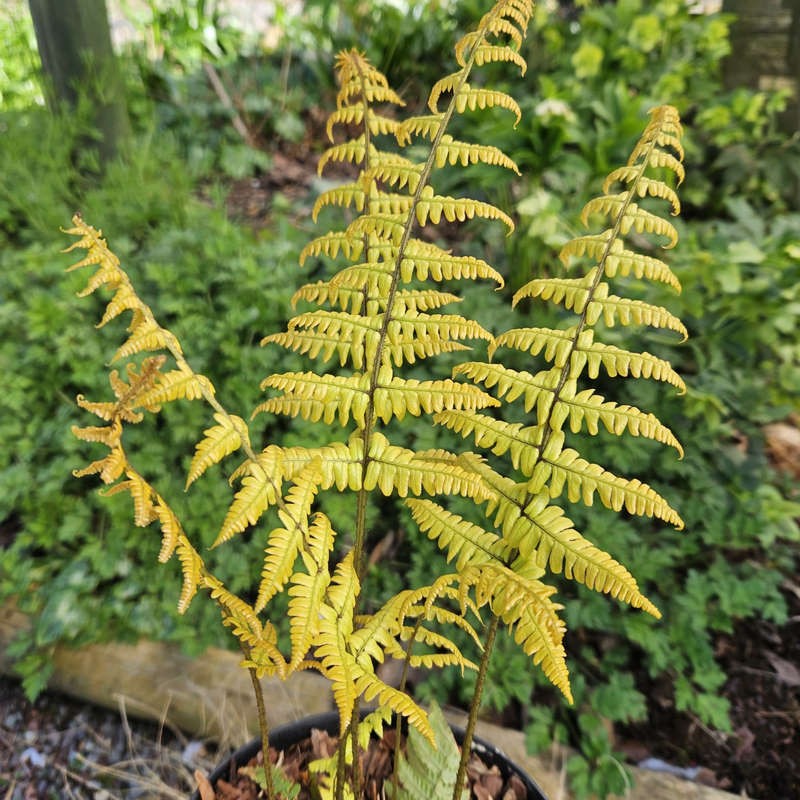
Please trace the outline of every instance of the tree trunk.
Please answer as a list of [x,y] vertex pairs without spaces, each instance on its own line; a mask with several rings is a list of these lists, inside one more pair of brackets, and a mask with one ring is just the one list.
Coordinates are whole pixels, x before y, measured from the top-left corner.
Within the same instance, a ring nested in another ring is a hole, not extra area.
[[105,163],[116,155],[122,143],[131,133],[121,76],[113,52],[105,0],[28,0],[41,59],[48,83],[46,90],[50,107],[56,112],[76,107],[79,96],[87,96],[93,108],[93,121],[100,138],[97,144],[101,160]]
[[767,89],[788,88],[793,94],[782,122],[788,134],[800,130],[800,106],[797,99],[800,94],[800,0],[725,0],[722,10],[735,14],[737,18],[731,29],[732,52],[725,64],[725,80],[728,87],[746,86],[755,89]]

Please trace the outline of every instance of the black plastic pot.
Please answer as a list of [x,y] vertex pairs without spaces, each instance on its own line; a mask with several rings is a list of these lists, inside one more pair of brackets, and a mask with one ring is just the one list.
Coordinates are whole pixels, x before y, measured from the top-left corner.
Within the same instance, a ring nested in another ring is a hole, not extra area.
[[[339,729],[339,718],[337,713],[330,712],[306,717],[300,720],[277,727],[270,734],[270,746],[279,751],[310,737],[311,729],[324,730],[331,734],[337,734]],[[532,779],[500,750],[488,742],[478,737],[473,737],[472,749],[489,766],[497,766],[504,779],[515,773],[527,789],[527,800],[547,800],[546,796]],[[214,770],[208,778],[213,786],[219,779],[232,780],[236,775],[238,767],[246,765],[258,752],[261,747],[261,741],[258,737],[237,750]],[[464,730],[456,726],[451,726],[455,737],[459,745],[463,741]],[[195,791],[191,796],[191,800],[200,800],[199,792]]]

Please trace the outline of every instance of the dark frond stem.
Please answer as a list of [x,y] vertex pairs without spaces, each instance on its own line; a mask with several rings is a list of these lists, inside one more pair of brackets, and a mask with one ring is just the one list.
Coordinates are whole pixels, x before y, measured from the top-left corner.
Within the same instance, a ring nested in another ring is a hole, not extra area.
[[[261,738],[261,742],[265,780],[265,789],[267,800],[276,800],[272,777],[272,772],[269,754],[269,726],[266,715],[264,698],[261,684],[254,667],[247,667],[250,676],[256,701],[258,719]],[[241,648],[246,659],[250,659],[250,654],[246,645],[240,641]]]
[[471,753],[471,746],[477,721],[484,686],[500,620],[498,615],[494,614],[487,630],[483,653],[480,663],[475,687],[471,701],[468,719],[461,748],[461,757],[453,791],[453,800],[461,800],[461,792],[466,778],[467,766]]
[[[417,634],[422,624],[422,619],[418,618],[408,642],[401,677],[398,688],[400,692],[405,692],[410,665],[410,661]],[[392,779],[393,789],[392,796],[397,797],[398,793],[399,774],[398,776],[399,759],[395,753],[392,775]],[[395,726],[396,742],[400,743],[402,734],[402,719],[400,715],[396,715]]]

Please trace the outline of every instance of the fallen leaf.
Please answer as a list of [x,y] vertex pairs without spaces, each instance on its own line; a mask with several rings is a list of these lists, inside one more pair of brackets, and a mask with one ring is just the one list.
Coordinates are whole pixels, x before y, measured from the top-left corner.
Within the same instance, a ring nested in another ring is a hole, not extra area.
[[194,776],[200,796],[201,800],[215,800],[216,795],[213,788],[205,774],[199,770],[195,770]]
[[800,671],[795,665],[788,661],[769,651],[765,651],[765,656],[775,671],[780,682],[790,687],[795,687],[800,686]]

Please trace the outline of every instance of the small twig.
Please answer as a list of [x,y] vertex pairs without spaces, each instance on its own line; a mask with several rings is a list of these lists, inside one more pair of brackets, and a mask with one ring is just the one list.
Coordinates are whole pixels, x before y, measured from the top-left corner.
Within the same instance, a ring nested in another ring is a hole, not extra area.
[[[77,758],[89,768],[101,774],[116,778],[131,783],[135,783],[138,787],[154,792],[157,796],[169,798],[173,800],[185,800],[185,792],[174,789],[157,777],[153,778],[146,777],[140,773],[128,771],[110,766],[103,765],[88,759],[81,754],[77,754]],[[84,783],[89,783],[70,773],[68,774]],[[63,766],[58,769],[67,770]]]
[[232,118],[232,124],[235,129],[249,146],[254,146],[254,142],[249,130],[236,108],[219,75],[213,66],[207,62],[203,62],[203,68],[213,89],[224,106],[231,112]]

